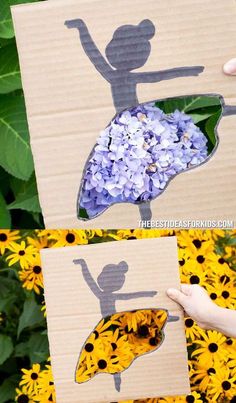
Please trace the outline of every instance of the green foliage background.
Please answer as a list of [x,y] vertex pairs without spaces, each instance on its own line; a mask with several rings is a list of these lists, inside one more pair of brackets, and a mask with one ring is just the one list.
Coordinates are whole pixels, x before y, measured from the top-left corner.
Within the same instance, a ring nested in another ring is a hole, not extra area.
[[[32,155],[30,146],[29,135],[19,64],[13,26],[11,17],[10,6],[19,4],[32,2],[38,0],[0,0],[0,228],[43,228],[44,225],[39,202]],[[214,130],[221,114],[221,105],[219,97],[192,97],[190,96],[157,102],[157,106],[162,108],[166,114],[178,109],[191,115],[196,123],[208,138],[208,149],[210,154],[215,144],[215,137]]]
[[19,64],[13,26],[11,17],[10,6],[25,3],[33,2],[35,0],[0,0],[0,228],[43,228],[43,220],[39,203],[32,156],[29,139],[29,135]]

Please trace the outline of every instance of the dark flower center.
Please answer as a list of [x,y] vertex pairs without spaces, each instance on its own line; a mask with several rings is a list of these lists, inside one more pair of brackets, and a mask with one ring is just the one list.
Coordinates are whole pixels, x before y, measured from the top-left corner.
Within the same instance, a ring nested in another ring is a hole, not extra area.
[[98,361],[98,365],[99,369],[105,369],[107,366],[107,362],[105,360],[101,359]]
[[53,398],[52,394],[51,394],[48,400],[51,401],[53,401]]
[[224,381],[223,383],[222,381],[222,386],[223,390],[227,391],[228,390],[231,388],[231,383],[228,381]]
[[190,283],[193,284],[199,284],[200,282],[200,280],[198,276],[196,275],[192,275],[190,278]]
[[137,238],[133,236],[132,236],[131,236],[126,239],[131,240],[133,240]]
[[20,250],[19,253],[20,256],[24,256],[25,255],[25,251],[24,250]]
[[198,255],[197,258],[198,263],[202,264],[205,260],[205,257],[201,255]]
[[131,330],[128,329],[128,325],[126,325],[124,329],[125,331],[125,333],[129,334],[133,332],[132,328]]
[[182,266],[185,264],[185,259],[183,259],[179,261],[179,265]]
[[210,343],[208,347],[209,351],[213,353],[215,353],[218,349],[218,347],[216,343]]
[[207,371],[208,376],[209,375],[217,373],[215,372],[217,371],[213,368],[209,368]]
[[152,346],[157,346],[158,344],[158,339],[156,337],[152,337],[151,339],[150,337],[149,344]]
[[86,353],[87,352],[92,352],[94,349],[94,347],[92,343],[87,343],[85,346]]
[[119,362],[119,360],[117,356],[116,355],[112,355],[111,358],[111,359],[115,360],[113,359],[118,359],[115,361],[113,361],[113,364],[118,364]]
[[23,394],[21,395],[17,398],[17,402],[20,403],[28,403],[29,401],[29,399],[27,395]]
[[230,295],[228,291],[224,291],[222,292],[222,296],[224,299],[228,299]]
[[185,320],[185,324],[187,328],[191,328],[193,326],[194,322],[191,318],[189,318]]
[[33,272],[36,274],[40,274],[41,272],[41,267],[36,265],[36,266],[33,267]]
[[224,264],[225,262],[224,257],[223,259],[222,257],[218,259],[218,261],[220,264]]
[[189,396],[186,397],[186,402],[189,403],[194,403],[195,399],[194,396],[189,395]]
[[196,239],[194,240],[193,241],[194,246],[198,249],[201,247],[202,243],[200,240]]
[[230,400],[230,403],[236,403],[236,396],[232,396],[234,397]]
[[49,383],[50,386],[54,385],[54,383],[55,382],[51,381]]
[[38,378],[38,374],[33,372],[31,375],[31,379],[33,380],[37,380]]
[[115,343],[111,343],[112,349],[114,352],[117,348],[117,344]]
[[144,325],[141,325],[138,329],[138,333],[140,337],[147,337],[149,333],[149,331],[148,326]]
[[66,241],[69,243],[73,243],[75,240],[75,235],[71,233],[68,233],[66,236]]
[[95,336],[95,338],[96,340],[99,336],[99,334],[96,330],[93,332]]
[[213,300],[217,299],[217,294],[213,293],[211,293],[210,296],[211,299]]
[[222,275],[220,278],[220,282],[226,284],[230,281],[230,280],[229,276],[225,275]]
[[2,242],[6,242],[7,240],[7,235],[4,233],[0,233],[0,241]]
[[233,343],[232,339],[228,339],[226,342],[227,345],[232,345]]

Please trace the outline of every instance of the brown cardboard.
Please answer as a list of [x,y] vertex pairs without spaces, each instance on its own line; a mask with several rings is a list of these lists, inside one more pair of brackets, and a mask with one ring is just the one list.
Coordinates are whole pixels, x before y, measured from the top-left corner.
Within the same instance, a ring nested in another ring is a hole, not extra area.
[[[137,240],[41,250],[42,265],[43,269],[48,328],[52,365],[58,403],[104,402],[153,397],[168,395],[181,395],[190,393],[188,374],[186,343],[182,308],[166,296],[166,288],[171,287],[179,287],[179,279],[177,253],[177,244],[175,236],[167,238]],[[128,369],[121,373],[121,391],[117,392],[114,387],[113,377],[109,374],[100,374],[85,383],[77,384],[74,380],[76,366],[82,346],[89,335],[101,318],[100,306],[97,299],[88,287],[83,277],[81,267],[73,264],[73,260],[84,258],[95,280],[106,264],[111,263],[117,264],[125,259],[129,267],[121,293],[157,290],[158,294],[154,297],[117,301],[116,306],[118,312],[140,309],[161,308],[168,309],[171,315],[176,315],[181,319],[176,322],[167,323],[165,329],[165,338],[162,344],[155,352],[143,355],[135,360]]]
[[[89,27],[91,34],[102,54],[116,27],[126,24],[137,24],[145,18],[151,19],[156,27],[156,34],[151,41],[151,54],[147,62],[139,71],[154,71],[182,66],[205,65],[205,71],[197,77],[180,78],[151,84],[138,84],[137,89],[139,101],[143,102],[173,96],[197,94],[218,93],[224,97],[226,103],[232,105],[236,104],[236,78],[223,75],[222,64],[235,55],[236,27],[235,1],[185,0],[170,0],[164,3],[160,0],[136,1],[135,4],[126,0],[118,0],[115,5],[107,0],[100,1],[92,0],[59,0],[54,2],[46,2],[15,6],[12,11],[20,60],[29,123],[40,199],[46,226],[51,227],[112,228],[137,227],[140,215],[137,206],[130,204],[115,204],[98,218],[84,222],[76,218],[76,201],[81,179],[83,168],[101,130],[104,129],[115,113],[109,85],[96,70],[83,51],[77,30],[68,30],[64,25],[65,19],[82,18]],[[222,118],[218,130],[220,144],[214,156],[205,164],[193,170],[181,174],[174,178],[162,195],[152,201],[153,219],[193,219],[226,219],[235,220],[236,203],[234,195],[236,188],[234,149],[236,145],[235,128],[235,116]]]

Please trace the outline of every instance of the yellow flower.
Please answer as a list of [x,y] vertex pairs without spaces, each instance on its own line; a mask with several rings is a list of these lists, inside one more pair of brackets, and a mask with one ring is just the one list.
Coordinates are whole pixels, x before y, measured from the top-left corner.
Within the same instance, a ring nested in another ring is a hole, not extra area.
[[91,239],[95,237],[95,236],[100,237],[102,237],[106,235],[104,230],[98,229],[94,229],[96,230],[86,230],[86,235],[88,239]]
[[188,317],[186,317],[185,320],[185,329],[186,337],[187,339],[191,339],[193,341],[200,338],[201,331],[197,324],[194,322],[192,318]]
[[13,246],[15,243],[14,241],[20,238],[18,229],[17,231],[6,230],[0,229],[0,254],[2,255],[4,254],[6,249],[9,249],[9,247],[12,243]]
[[236,385],[235,387],[236,379],[236,374],[232,376],[231,377],[229,369],[225,366],[223,367],[218,369],[216,374],[212,377],[211,383],[209,387],[209,391],[212,396],[213,401],[218,401],[219,397],[223,399],[230,399],[235,395],[236,391]]
[[183,247],[187,249],[189,253],[193,253],[195,255],[204,255],[214,250],[214,242],[210,239],[208,237],[205,231],[199,230],[183,230],[178,233],[177,236],[179,246]]
[[46,365],[46,369],[42,371],[39,375],[38,382],[39,395],[35,399],[35,401],[44,402],[42,403],[52,402],[56,402],[56,399],[54,381],[51,367],[50,365]]
[[39,254],[37,254],[33,259],[31,263],[28,268],[22,269],[19,273],[19,277],[23,284],[23,288],[25,288],[30,291],[33,290],[38,294],[40,294],[40,288],[43,289],[43,277],[42,273],[41,262]]
[[214,363],[219,361],[219,360],[223,362],[227,359],[228,355],[227,351],[224,345],[225,341],[226,341],[226,337],[215,331],[210,330],[205,332],[201,330],[201,335],[204,340],[197,340],[197,344],[200,346],[192,353],[192,357],[198,356],[198,360],[201,364],[209,366],[209,365],[214,367]]
[[22,369],[23,374],[22,379],[19,384],[20,386],[24,385],[29,394],[32,393],[38,393],[39,381],[40,365],[38,364],[33,364],[32,368],[30,370],[24,369]]
[[16,394],[15,401],[18,403],[34,403],[36,395],[33,393],[29,393],[26,386],[23,386],[21,389],[17,388],[16,389]]
[[9,266],[11,266],[18,262],[19,262],[21,268],[28,268],[30,264],[33,264],[34,260],[34,256],[38,253],[37,249],[33,246],[32,245],[26,246],[25,240],[20,242],[22,243],[18,244],[11,244],[9,247],[12,253],[8,256],[7,256],[6,260],[9,260]]
[[40,236],[36,237],[38,238],[31,237],[27,237],[27,241],[29,245],[33,245],[37,250],[39,250],[43,248],[47,248],[51,245],[50,244],[49,240],[47,236],[38,237]]
[[57,241],[53,244],[53,247],[60,247],[78,245],[83,244],[87,244],[88,242],[86,231],[82,230],[60,230],[56,231],[52,231],[54,232],[49,236],[50,241],[51,240]]
[[196,362],[194,372],[192,376],[193,381],[196,382],[196,388],[200,390],[202,392],[206,392],[208,388],[211,383],[212,377],[216,372],[217,371],[220,364],[219,363],[214,363],[214,367],[206,365]]

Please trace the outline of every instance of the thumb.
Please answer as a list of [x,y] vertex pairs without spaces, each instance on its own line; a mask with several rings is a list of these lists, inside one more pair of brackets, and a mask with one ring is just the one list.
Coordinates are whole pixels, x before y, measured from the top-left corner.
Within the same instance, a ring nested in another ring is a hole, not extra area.
[[167,294],[170,298],[184,307],[185,304],[187,299],[187,296],[177,289],[171,288],[169,288],[166,292]]
[[223,66],[223,70],[225,74],[232,75],[236,75],[236,58],[234,58],[230,60]]

